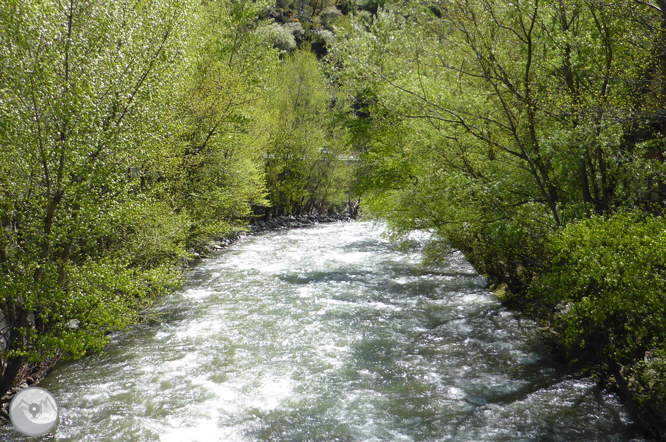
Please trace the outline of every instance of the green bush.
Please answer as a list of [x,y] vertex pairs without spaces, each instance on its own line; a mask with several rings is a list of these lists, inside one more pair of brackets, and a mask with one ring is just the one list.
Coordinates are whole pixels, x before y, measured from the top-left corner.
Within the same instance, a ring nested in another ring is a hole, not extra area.
[[666,411],[666,375],[666,348],[662,348],[652,352],[648,352],[644,358],[634,367],[636,387],[638,394],[638,399],[641,404]]
[[554,258],[551,269],[531,285],[530,293],[534,300],[557,308],[556,323],[561,330],[564,344],[571,349],[583,350],[621,364],[633,364],[644,357],[645,353],[664,344],[666,340],[666,277],[664,273],[666,260],[666,220],[661,217],[640,217],[636,214],[620,213],[608,218],[595,217],[572,224],[551,236],[550,245]]

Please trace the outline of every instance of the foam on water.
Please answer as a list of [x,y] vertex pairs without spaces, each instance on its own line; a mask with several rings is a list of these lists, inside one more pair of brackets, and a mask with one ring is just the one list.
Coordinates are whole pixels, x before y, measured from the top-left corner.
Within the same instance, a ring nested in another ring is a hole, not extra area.
[[[567,368],[547,361],[537,343],[537,326],[503,309],[459,253],[452,253],[448,262],[437,268],[421,268],[421,248],[429,233],[413,233],[407,253],[399,250],[386,239],[383,226],[370,223],[324,225],[245,238],[222,254],[195,267],[182,291],[165,298],[154,309],[163,318],[160,325],[144,326],[114,337],[105,352],[58,368],[42,385],[54,393],[61,406],[61,424],[52,440],[73,441],[328,441],[437,441],[474,442],[495,441],[639,441],[628,428],[629,419],[616,397],[598,390],[592,382]],[[7,428],[0,431],[1,440],[25,440]]]

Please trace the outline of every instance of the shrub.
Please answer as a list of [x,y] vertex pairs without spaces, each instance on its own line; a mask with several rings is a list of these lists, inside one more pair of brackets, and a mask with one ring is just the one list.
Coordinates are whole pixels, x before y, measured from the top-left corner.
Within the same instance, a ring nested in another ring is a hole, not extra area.
[[267,27],[266,30],[272,40],[275,47],[285,51],[293,51],[296,47],[296,37],[301,38],[304,32],[300,23],[291,22],[283,25],[273,24]]
[[566,304],[567,308],[556,320],[562,332],[562,340],[567,347],[601,355],[604,360],[625,365],[634,363],[642,359],[646,352],[666,342],[666,266],[666,220],[661,217],[642,218],[635,214],[620,213],[608,218],[595,217],[572,224],[551,236],[550,245],[554,258],[551,269],[531,285],[530,291],[535,300],[552,306]]

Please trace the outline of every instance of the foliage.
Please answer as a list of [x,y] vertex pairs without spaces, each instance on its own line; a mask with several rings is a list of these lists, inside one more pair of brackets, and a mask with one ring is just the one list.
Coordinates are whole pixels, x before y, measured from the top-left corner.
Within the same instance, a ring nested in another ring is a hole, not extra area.
[[337,123],[331,110],[333,103],[333,93],[319,67],[315,55],[305,49],[285,58],[278,75],[271,103],[275,113],[272,141],[265,159],[266,176],[270,202],[274,214],[299,213],[325,209],[348,199],[346,192],[352,171],[348,164],[349,146],[346,131]]
[[215,2],[204,8],[197,26],[197,38],[190,42],[189,62],[183,69],[181,87],[177,90],[171,119],[175,122],[173,137],[169,142],[171,162],[177,166],[168,177],[169,189],[166,196],[176,211],[187,215],[190,222],[187,238],[187,245],[196,246],[211,238],[226,235],[235,228],[235,223],[251,214],[251,205],[267,205],[262,163],[268,140],[268,124],[265,120],[265,92],[278,61],[277,52],[270,48],[266,39],[266,24],[256,23],[257,14],[267,5],[257,2]]
[[[8,389],[25,358],[35,360],[61,351],[75,358],[105,345],[107,332],[130,323],[134,313],[173,280],[167,268],[153,268],[154,262],[181,254],[177,245],[182,239],[178,218],[164,222],[158,220],[161,209],[143,185],[145,165],[160,156],[155,143],[166,136],[159,120],[165,115],[158,103],[166,96],[165,83],[174,76],[182,56],[182,44],[191,5],[186,2],[153,2],[149,5],[99,1],[87,2],[4,2],[0,4],[0,117],[0,166],[2,173],[0,180],[0,275],[4,296],[1,306],[5,327],[1,395]],[[164,227],[164,231],[147,232],[137,229],[139,218],[147,228]],[[75,319],[79,327],[66,327]],[[165,247],[161,244],[165,237],[171,239]],[[162,237],[150,240],[149,234]]]
[[[550,322],[560,335],[562,343],[577,357],[607,367],[634,414],[657,439],[665,415],[666,393],[666,379],[663,371],[666,348],[666,326],[664,319],[666,313],[665,218],[642,214],[621,212],[609,217],[597,216],[571,224],[552,235],[549,244],[553,258],[549,269],[535,279],[531,285],[527,297],[532,304],[551,307],[552,314]],[[641,415],[637,415],[639,405],[642,411]]]
[[[664,162],[666,67],[664,56],[665,9],[649,2],[540,1],[450,0],[396,3],[378,9],[372,19],[355,14],[349,27],[338,27],[336,37],[328,46],[328,71],[357,117],[349,125],[354,143],[361,151],[357,184],[366,212],[385,218],[398,236],[414,229],[429,229],[440,245],[431,250],[458,248],[491,283],[508,283],[512,295],[506,298],[528,311],[560,318],[563,341],[570,347],[604,360],[619,384],[623,378],[617,366],[638,367],[645,354],[663,345],[664,300],[662,287],[661,226],[665,207]],[[572,304],[566,315],[559,314],[567,302]]]
[[636,214],[619,213],[609,218],[597,216],[572,224],[553,235],[550,244],[553,254],[552,267],[535,281],[530,288],[531,294],[541,302],[553,305],[566,305],[566,311],[558,316],[564,343],[571,348],[580,348],[592,354],[598,354],[621,364],[628,364],[643,358],[646,352],[666,344],[666,325],[663,319],[666,312],[666,220],[661,217],[642,218]]
[[666,380],[663,375],[666,370],[666,349],[662,346],[660,349],[646,353],[643,359],[639,361],[634,368],[637,385],[638,399],[644,406],[662,410],[666,409]]
[[289,52],[297,48],[296,37],[297,35],[300,39],[304,33],[303,27],[298,23],[288,23],[284,25],[276,24],[269,25],[265,30],[265,33],[271,38],[274,46],[278,49]]
[[252,205],[267,205],[263,163],[271,121],[264,121],[267,86],[278,62],[278,53],[269,46],[263,30],[267,23],[256,20],[267,3],[219,0],[201,5],[186,0],[175,2],[114,2],[99,0],[91,2],[0,2],[0,180],[0,284],[5,298],[0,302],[2,329],[0,396],[10,388],[24,363],[58,355],[74,359],[104,347],[110,333],[132,324],[153,299],[178,282],[180,260],[205,240],[241,228],[251,214]]
[[[433,228],[467,254],[472,263],[492,280],[510,280],[517,291],[526,288],[532,275],[541,272],[540,256],[547,235],[561,226],[594,213],[609,213],[622,206],[654,211],[663,210],[661,187],[663,163],[646,159],[663,145],[659,117],[652,108],[637,111],[637,78],[649,77],[655,41],[648,23],[657,24],[659,18],[630,4],[523,2],[514,4],[482,0],[416,3],[399,10],[380,11],[371,25],[357,19],[353,27],[339,34],[328,57],[333,77],[344,86],[362,121],[354,124],[355,137],[363,152],[359,188],[364,193],[367,207],[380,216],[387,216],[394,229]],[[645,199],[651,188],[653,202]],[[639,16],[645,26],[635,26]]]

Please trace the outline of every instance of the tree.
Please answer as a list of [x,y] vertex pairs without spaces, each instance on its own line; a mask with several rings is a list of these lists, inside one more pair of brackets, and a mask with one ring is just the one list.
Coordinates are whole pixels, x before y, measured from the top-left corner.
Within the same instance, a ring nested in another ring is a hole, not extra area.
[[270,48],[266,39],[265,24],[257,22],[257,15],[267,6],[266,2],[248,2],[215,1],[203,6],[197,26],[196,38],[192,40],[189,50],[189,63],[183,70],[183,77],[175,95],[172,119],[175,125],[174,137],[170,139],[172,156],[169,161],[177,166],[167,178],[173,209],[187,214],[190,221],[187,244],[195,246],[211,237],[227,234],[250,214],[252,205],[267,205],[263,172],[263,157],[268,141],[269,121],[265,119],[267,112],[264,106],[267,86],[278,61],[278,52]]
[[9,389],[23,363],[64,352],[75,358],[104,345],[107,331],[131,322],[136,307],[146,302],[146,298],[165,275],[163,270],[129,268],[133,250],[123,249],[122,233],[131,232],[133,223],[157,212],[150,205],[150,196],[141,187],[143,165],[155,154],[155,140],[163,137],[158,102],[165,92],[165,83],[178,63],[182,32],[191,8],[187,1],[154,2],[66,1],[3,1],[0,5],[0,166],[2,173],[0,180],[0,283],[4,296],[0,306],[5,326],[0,396]]
[[[353,97],[365,97],[371,136],[367,139],[365,159],[373,161],[363,185],[380,212],[397,206],[395,224],[408,228],[432,226],[466,252],[477,268],[495,280],[505,279],[518,268],[537,267],[545,233],[591,212],[603,213],[623,204],[636,204],[644,197],[630,178],[638,173],[648,178],[655,165],[646,166],[643,146],[625,139],[627,121],[622,115],[631,116],[636,83],[652,56],[649,32],[622,19],[633,14],[629,6],[585,1],[565,2],[533,1],[510,3],[487,0],[461,0],[450,2],[415,3],[406,10],[380,12],[369,30],[361,21],[347,35],[339,35],[330,58],[336,76]],[[402,175],[390,183],[378,177],[394,174],[396,162],[384,160],[400,158]],[[505,248],[507,256],[498,260],[495,255]],[[391,139],[397,131],[402,134],[399,143]],[[493,245],[488,253],[481,253],[485,247]]]
[[346,200],[351,168],[348,163],[349,147],[346,133],[342,126],[336,123],[332,91],[318,65],[316,56],[306,49],[286,57],[277,75],[275,89],[270,102],[275,110],[273,135],[265,162],[267,183],[272,210],[277,214],[290,213],[300,213],[319,210]]
[[[362,152],[359,178],[367,209],[385,218],[398,235],[417,228],[434,231],[432,251],[441,251],[441,244],[459,249],[492,284],[507,283],[511,294],[504,301],[536,315],[550,325],[564,322],[562,343],[596,361],[598,371],[611,373],[629,401],[639,403],[649,396],[630,386],[625,376],[630,372],[656,402],[644,401],[641,416],[657,416],[640,422],[658,437],[663,431],[664,378],[654,372],[664,353],[663,331],[664,289],[658,234],[664,213],[664,70],[664,2],[623,1],[619,2],[536,0],[506,2],[491,0],[420,1],[379,12],[371,25],[357,20],[353,30],[338,34],[329,55],[331,73],[354,103],[358,118],[352,129]],[[564,317],[557,310],[568,302],[574,304]]]

